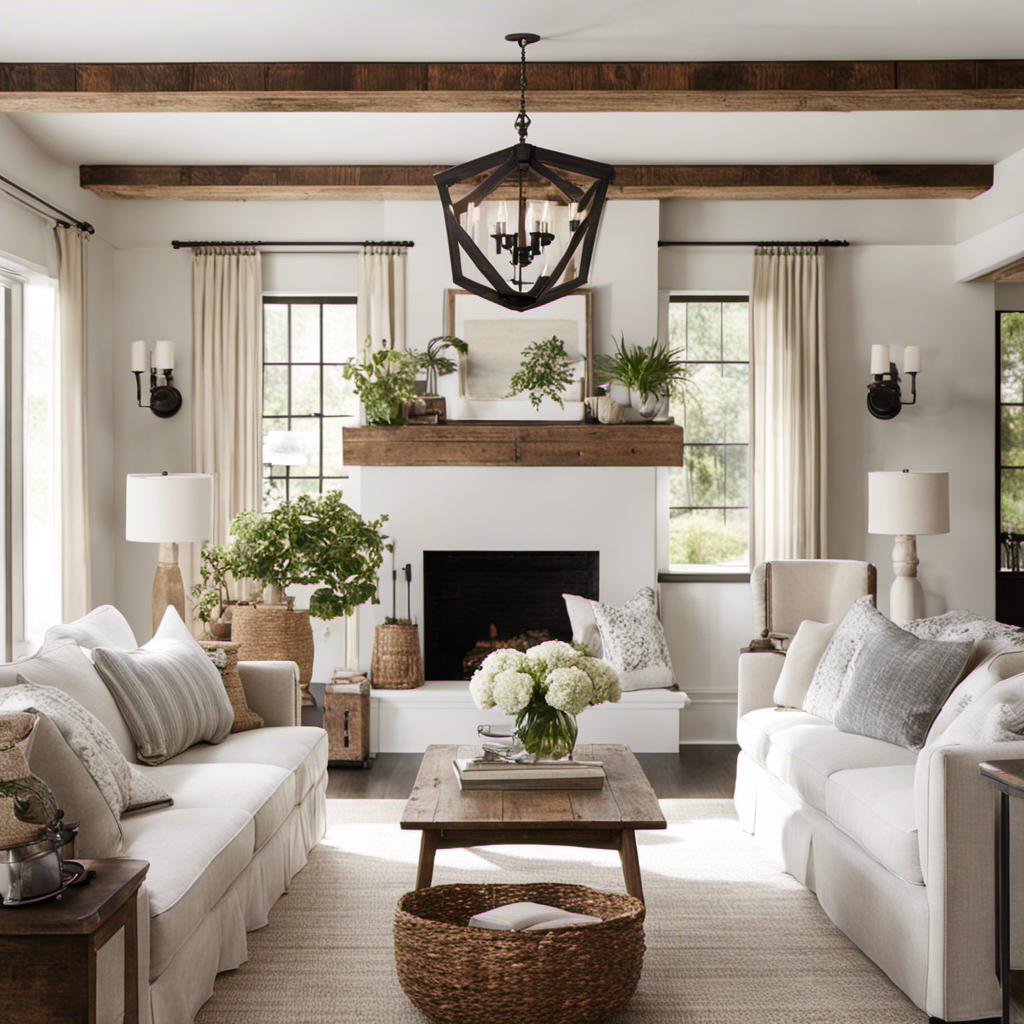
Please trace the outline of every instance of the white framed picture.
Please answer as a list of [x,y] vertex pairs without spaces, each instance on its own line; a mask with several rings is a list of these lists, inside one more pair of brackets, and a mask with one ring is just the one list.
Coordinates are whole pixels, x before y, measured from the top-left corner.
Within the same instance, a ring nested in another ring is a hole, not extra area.
[[[462,290],[448,289],[446,293],[446,330],[468,342],[468,351],[460,362],[458,415],[462,418],[504,419],[581,419],[583,415],[583,398],[592,393],[592,364],[591,291],[582,290],[532,311],[514,312]],[[555,335],[563,341],[570,361],[579,368],[579,377],[562,395],[564,409],[546,398],[536,411],[525,397],[508,397],[512,375],[519,369],[524,349],[531,343],[548,339]]]

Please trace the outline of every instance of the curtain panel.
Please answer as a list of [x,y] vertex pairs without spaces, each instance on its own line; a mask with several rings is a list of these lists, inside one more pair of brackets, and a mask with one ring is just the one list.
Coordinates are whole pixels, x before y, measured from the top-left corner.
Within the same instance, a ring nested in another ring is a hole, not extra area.
[[[194,251],[192,283],[193,320],[193,471],[214,475],[214,514],[212,544],[223,544],[229,536],[231,521],[241,510],[261,508],[262,482],[262,275],[260,254],[254,248],[202,248]],[[200,545],[194,543],[186,588],[198,578]]]
[[358,257],[357,290],[357,342],[361,346],[369,336],[374,351],[387,346],[401,351],[406,349],[405,306],[405,247],[365,246]]
[[77,228],[58,226],[54,228],[58,258],[58,291],[60,390],[61,488],[62,607],[64,622],[80,618],[91,609],[87,457],[87,236]]
[[751,360],[751,567],[767,559],[807,559],[827,557],[827,521],[826,353],[824,255],[815,247],[760,246],[755,252],[750,314]]

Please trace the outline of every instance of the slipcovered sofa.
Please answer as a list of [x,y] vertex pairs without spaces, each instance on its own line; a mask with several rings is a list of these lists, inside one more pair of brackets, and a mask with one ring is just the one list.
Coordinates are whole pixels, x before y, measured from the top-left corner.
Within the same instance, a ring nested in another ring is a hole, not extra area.
[[[815,893],[826,914],[920,1007],[938,1020],[957,1021],[999,1016],[1000,998],[995,970],[994,841],[998,804],[996,791],[978,774],[980,761],[1024,757],[1024,741],[981,744],[936,742],[932,733],[919,753],[878,739],[841,731],[829,722],[800,710],[776,707],[773,696],[786,656],[783,649],[803,620],[837,621],[857,598],[874,592],[875,570],[864,562],[789,562],[760,565],[753,575],[755,627],[761,634],[739,658],[738,761],[735,801],[740,823],[786,870]],[[964,676],[988,662],[994,682],[1023,669],[1020,640],[978,640]],[[1020,877],[1014,879],[1012,965],[1018,966],[1024,942]],[[1015,809],[1012,822],[1016,872],[1024,845],[1024,829]],[[947,720],[959,712],[954,694],[940,713]]]
[[[137,645],[126,620],[113,607],[103,606],[75,624],[52,628],[42,649],[31,657],[0,667],[0,688],[14,685],[19,677],[64,690],[102,721],[129,762],[171,795],[174,805],[124,815],[120,822],[123,835],[118,856],[148,860],[151,865],[139,899],[140,1021],[144,1024],[187,1024],[212,993],[216,973],[238,967],[247,959],[246,932],[266,925],[269,910],[284,892],[326,830],[327,736],[322,729],[301,727],[297,666],[290,662],[239,663],[239,671],[249,707],[263,718],[267,727],[230,734],[217,744],[199,743],[156,767],[139,764],[131,732],[88,654],[90,645],[134,649]],[[123,944],[113,939],[101,952],[99,966],[100,1020],[119,1020],[122,1010]]]

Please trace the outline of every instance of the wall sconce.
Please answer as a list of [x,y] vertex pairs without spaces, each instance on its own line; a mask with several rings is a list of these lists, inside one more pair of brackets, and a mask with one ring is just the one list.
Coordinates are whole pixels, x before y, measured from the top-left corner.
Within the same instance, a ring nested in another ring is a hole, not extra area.
[[[149,408],[156,415],[162,418],[167,418],[176,414],[182,406],[182,395],[173,385],[174,345],[172,341],[157,341],[151,358],[146,342],[142,340],[132,342],[131,371],[136,376],[137,390],[137,402],[140,408]],[[141,400],[142,390],[142,375],[148,371],[150,375],[150,405],[143,405]],[[162,376],[164,381],[161,385],[157,379]]]
[[921,355],[920,348],[916,346],[906,346],[904,353],[904,370],[911,378],[912,399],[908,402],[902,399],[899,383],[900,379],[896,364],[890,361],[890,346],[886,344],[872,345],[870,373],[875,377],[868,387],[867,405],[869,411],[874,417],[885,420],[893,419],[900,411],[903,406],[916,404],[916,375],[921,369]]

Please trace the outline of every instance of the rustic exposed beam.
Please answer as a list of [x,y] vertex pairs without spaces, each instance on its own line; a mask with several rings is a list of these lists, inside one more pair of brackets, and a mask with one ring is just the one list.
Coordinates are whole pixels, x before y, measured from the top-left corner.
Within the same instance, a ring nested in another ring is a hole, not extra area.
[[[616,167],[616,179],[609,192],[609,199],[791,199],[972,198],[991,188],[993,177],[991,165],[850,165],[816,166],[804,165],[748,166],[631,165]],[[432,177],[439,166],[81,166],[80,184],[104,198],[133,199],[253,200],[322,199],[424,199],[438,196]],[[492,194],[493,198],[511,198],[514,194],[511,186]],[[553,193],[538,186],[526,191],[540,198]]]
[[[226,111],[511,111],[518,106],[518,63],[344,63],[0,64],[0,112]],[[911,61],[673,62],[632,63],[532,62],[529,67],[529,106],[536,111],[812,111],[1024,109],[1024,60],[923,60]]]
[[982,276],[971,279],[975,281],[991,281],[997,283],[1017,283],[1024,282],[1024,257],[1020,257],[997,268]]

